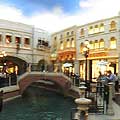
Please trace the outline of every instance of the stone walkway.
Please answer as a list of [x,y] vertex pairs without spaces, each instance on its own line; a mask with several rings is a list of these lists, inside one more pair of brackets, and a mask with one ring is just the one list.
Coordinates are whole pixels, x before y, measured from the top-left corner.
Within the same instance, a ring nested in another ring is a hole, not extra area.
[[120,92],[118,93],[116,93],[115,96],[115,100],[112,101],[113,111],[114,111],[114,115],[100,114],[94,114],[96,113],[92,114],[89,114],[89,119],[87,120],[120,120],[120,100],[119,102],[120,98]]

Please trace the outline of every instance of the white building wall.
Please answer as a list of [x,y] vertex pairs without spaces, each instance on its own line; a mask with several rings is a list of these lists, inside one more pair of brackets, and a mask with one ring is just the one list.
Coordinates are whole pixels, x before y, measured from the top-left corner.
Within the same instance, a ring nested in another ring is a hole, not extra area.
[[[47,40],[51,39],[50,38],[47,32],[43,30],[34,28],[34,26],[30,25],[22,24],[24,23],[13,22],[5,20],[1,20],[0,18],[0,33],[2,36],[2,42],[0,42],[0,52],[4,50],[7,54],[8,55],[17,57],[24,60],[29,63],[35,63],[39,61],[39,60],[44,57],[40,57],[44,55],[43,54],[48,56],[49,52],[44,51],[44,52],[39,49],[37,49],[37,43],[39,38],[45,38],[47,42]],[[19,50],[17,54],[16,49],[15,37],[20,37],[21,39],[20,49]],[[12,42],[10,44],[6,44],[5,40],[5,36],[7,35],[10,35],[12,38]],[[30,45],[27,46],[27,48],[24,44],[24,38],[29,38],[30,40]]]

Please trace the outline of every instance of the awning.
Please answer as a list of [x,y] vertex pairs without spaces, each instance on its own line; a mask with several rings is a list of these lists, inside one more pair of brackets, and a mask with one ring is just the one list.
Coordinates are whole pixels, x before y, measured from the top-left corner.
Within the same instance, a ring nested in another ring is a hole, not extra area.
[[96,64],[98,65],[101,66],[105,66],[109,63],[106,61],[102,61],[104,60],[100,61]]
[[64,63],[63,66],[65,67],[69,67],[73,66],[72,63]]

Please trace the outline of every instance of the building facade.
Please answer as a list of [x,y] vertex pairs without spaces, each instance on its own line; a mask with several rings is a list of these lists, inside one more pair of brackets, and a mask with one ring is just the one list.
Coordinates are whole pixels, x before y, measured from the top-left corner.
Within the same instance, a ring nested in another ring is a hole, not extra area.
[[45,31],[40,29],[36,29],[34,26],[30,25],[23,24],[21,23],[13,22],[5,20],[0,20],[0,71],[1,73],[4,67],[5,69],[5,71],[9,73],[15,72],[19,75],[31,69],[31,68],[36,70],[37,69],[41,70],[40,62],[42,59],[43,61],[48,59],[49,60],[50,49],[49,44],[49,34]]
[[66,75],[70,75],[70,74],[74,73],[75,69],[74,71],[74,61],[76,58],[76,26],[72,26],[72,27],[65,29],[61,31],[55,33],[51,35],[51,60],[53,61],[54,67],[54,71],[57,72],[59,71],[65,73]]
[[[82,78],[85,78],[85,73],[87,72],[87,79],[93,81],[94,81],[94,78],[98,77],[100,71],[104,74],[106,70],[110,70],[114,73],[120,73],[120,16],[116,16],[114,17],[97,21],[85,25],[79,26],[77,28],[76,47],[76,60],[77,62],[76,69],[79,70],[79,73]],[[85,45],[85,41],[88,41],[89,43],[88,49],[87,64],[87,71],[85,69],[85,50],[84,52]]]

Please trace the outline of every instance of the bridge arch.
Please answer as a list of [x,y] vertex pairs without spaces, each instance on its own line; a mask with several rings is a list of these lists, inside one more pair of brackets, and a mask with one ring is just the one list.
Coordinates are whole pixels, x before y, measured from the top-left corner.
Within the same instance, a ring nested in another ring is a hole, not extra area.
[[[55,73],[39,72],[29,72],[31,73],[26,73],[22,75],[19,79],[19,82],[18,82],[20,89],[20,94],[23,94],[24,92],[27,88],[29,86],[33,83],[35,83],[35,82],[43,80],[44,82],[48,82],[48,81],[54,84],[54,87],[57,86],[59,87],[59,89],[65,92],[71,88],[71,82],[70,78],[69,78],[63,74],[61,73]],[[57,88],[56,90],[58,90]]]

